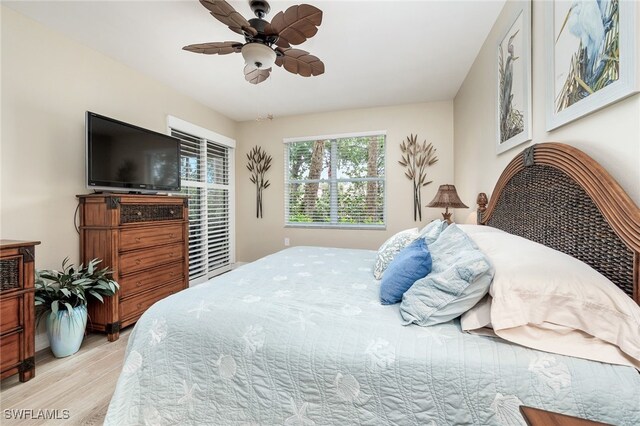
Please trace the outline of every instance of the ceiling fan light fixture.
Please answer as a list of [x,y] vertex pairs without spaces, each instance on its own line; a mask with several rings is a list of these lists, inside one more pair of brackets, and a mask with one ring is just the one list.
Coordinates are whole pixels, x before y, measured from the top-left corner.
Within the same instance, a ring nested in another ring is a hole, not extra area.
[[270,10],[268,0],[247,0],[256,17],[248,21],[225,0],[200,0],[201,5],[208,10],[212,16],[232,31],[244,37],[245,43],[233,41],[200,43],[184,46],[183,50],[199,54],[216,55],[225,55],[235,53],[241,53],[245,62],[243,70],[245,80],[251,84],[258,84],[268,80],[275,64],[291,73],[306,77],[322,75],[325,71],[324,63],[317,57],[301,49],[290,47],[302,43],[316,34],[322,22],[322,11],[316,7],[308,4],[294,5],[276,14],[270,22],[263,18]]
[[270,68],[274,65],[276,58],[276,52],[271,48],[263,43],[255,42],[245,44],[242,48],[241,52],[247,66],[258,69],[266,69]]

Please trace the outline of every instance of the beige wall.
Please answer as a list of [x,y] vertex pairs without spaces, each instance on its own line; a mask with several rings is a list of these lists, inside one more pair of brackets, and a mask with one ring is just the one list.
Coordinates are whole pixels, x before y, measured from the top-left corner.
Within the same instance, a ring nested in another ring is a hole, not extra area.
[[235,122],[175,91],[99,53],[69,39],[5,7],[1,7],[2,123],[0,153],[1,184],[0,189],[0,236],[4,238],[41,240],[43,244],[36,249],[37,268],[56,268],[66,255],[78,261],[78,238],[73,225],[73,217],[76,206],[75,195],[90,192],[85,188],[84,113],[89,110],[161,132],[166,132],[166,115],[173,115],[230,137],[235,137]]
[[[544,34],[545,9],[543,1],[534,1],[532,7],[532,78],[533,94],[532,129],[533,141],[519,146],[497,156],[495,152],[496,131],[495,126],[495,51],[498,39],[509,25],[508,20],[517,4],[510,0],[506,5],[484,44],[454,101],[455,145],[455,182],[461,197],[473,203],[478,192],[485,192],[490,195],[502,170],[515,155],[531,144],[549,141],[568,143],[584,151],[605,167],[614,176],[636,203],[640,205],[640,95],[636,94],[606,108],[549,132],[545,131],[545,86],[546,82],[545,67]],[[468,212],[458,211],[458,218],[466,218]],[[639,19],[640,23],[640,7],[638,7]]]
[[[640,96],[636,95],[549,133],[544,130],[544,2],[535,1],[533,5],[533,141],[498,156],[495,152],[495,98],[493,86],[495,45],[515,4],[508,2],[485,43],[454,101],[344,111],[279,118],[269,121],[236,123],[158,82],[2,6],[2,70],[2,121],[0,153],[0,236],[4,238],[37,239],[44,243],[38,249],[38,267],[55,267],[66,254],[77,260],[78,244],[72,221],[76,194],[88,192],[84,185],[84,111],[90,110],[159,131],[166,131],[166,116],[170,114],[237,139],[237,260],[248,261],[284,248],[284,237],[290,238],[292,245],[323,245],[375,248],[392,233],[411,226],[420,226],[439,215],[439,210],[423,208],[423,223],[414,223],[412,215],[411,187],[397,163],[400,156],[398,145],[409,133],[417,133],[437,147],[440,161],[428,171],[435,183],[423,189],[423,200],[429,201],[440,184],[455,181],[462,199],[471,207],[479,191],[490,193],[502,169],[517,152],[532,143],[552,140],[570,143],[584,150],[611,171],[636,202],[640,204]],[[379,231],[284,228],[283,138],[355,132],[371,130],[387,130],[387,230]],[[254,191],[245,167],[247,151],[256,144],[263,146],[275,159],[269,175],[272,185],[264,194],[264,219],[256,219]],[[458,221],[464,220],[469,212],[458,210]]]
[[[237,222],[237,261],[251,261],[284,248],[284,238],[288,237],[292,246],[309,245],[376,249],[384,240],[397,231],[415,226],[420,227],[439,216],[439,209],[423,208],[423,220],[419,223],[413,221],[412,187],[398,163],[401,155],[399,145],[410,133],[418,134],[420,142],[425,139],[436,146],[439,162],[428,169],[428,178],[435,181],[423,189],[422,197],[425,205],[431,200],[440,184],[451,183],[453,178],[453,106],[451,101],[443,102],[332,112],[239,123],[237,135],[238,149],[236,154]],[[284,138],[327,135],[370,131],[387,130],[386,150],[387,214],[387,230],[353,230],[284,228]],[[260,220],[255,217],[255,191],[246,168],[246,153],[255,145],[262,146],[273,158],[273,164],[267,176],[272,184],[263,194],[264,217]]]

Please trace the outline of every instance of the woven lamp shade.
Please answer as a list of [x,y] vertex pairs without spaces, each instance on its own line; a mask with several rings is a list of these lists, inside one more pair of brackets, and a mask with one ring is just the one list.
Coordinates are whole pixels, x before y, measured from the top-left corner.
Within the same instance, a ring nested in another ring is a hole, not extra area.
[[460,199],[457,193],[456,189],[454,185],[441,185],[439,188],[437,193],[433,200],[426,207],[440,207],[463,208],[468,208]]
[[430,203],[425,206],[428,207],[443,207],[447,210],[443,214],[444,219],[451,223],[451,218],[450,220],[451,213],[448,212],[448,208],[469,208],[460,199],[457,193],[455,186],[446,184],[448,185],[440,185],[436,195]]

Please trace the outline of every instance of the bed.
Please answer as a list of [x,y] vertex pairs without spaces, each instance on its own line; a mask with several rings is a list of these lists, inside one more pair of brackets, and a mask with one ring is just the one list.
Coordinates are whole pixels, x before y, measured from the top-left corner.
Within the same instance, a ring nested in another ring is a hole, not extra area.
[[[462,333],[459,319],[430,327],[402,326],[398,305],[380,306],[378,282],[371,276],[376,251],[310,247],[294,247],[264,258],[158,302],[144,314],[131,333],[124,366],[106,418],[106,425],[146,424],[285,425],[385,424],[416,425],[476,424],[481,425],[525,425],[518,409],[522,404],[619,425],[640,425],[640,374],[632,368],[534,350],[496,338]],[[640,234],[640,211],[606,172],[580,151],[562,144],[539,144],[517,156],[502,174],[488,206],[480,196],[479,221],[536,240],[587,262],[638,302]],[[579,235],[589,232],[590,238],[573,239],[559,231],[567,228]]]

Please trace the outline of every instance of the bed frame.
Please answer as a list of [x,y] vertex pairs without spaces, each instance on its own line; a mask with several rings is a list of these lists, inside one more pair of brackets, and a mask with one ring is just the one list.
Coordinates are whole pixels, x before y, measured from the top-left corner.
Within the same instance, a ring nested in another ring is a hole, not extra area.
[[588,264],[609,279],[640,305],[640,209],[605,169],[585,153],[574,147],[559,143],[541,143],[529,147],[516,156],[504,170],[495,187],[490,202],[484,192],[478,195],[478,223],[495,227],[540,243],[570,255]]

